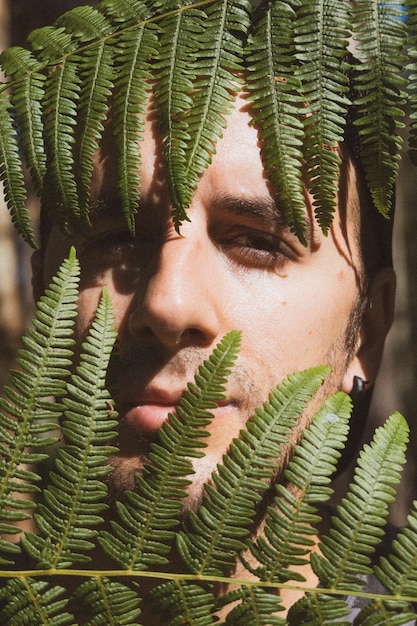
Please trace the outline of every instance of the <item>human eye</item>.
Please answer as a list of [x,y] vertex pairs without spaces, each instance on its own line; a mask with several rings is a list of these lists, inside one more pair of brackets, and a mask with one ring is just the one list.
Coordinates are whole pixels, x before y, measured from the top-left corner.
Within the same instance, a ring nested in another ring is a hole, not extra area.
[[232,261],[250,267],[257,267],[263,269],[271,269],[280,268],[290,261],[295,259],[296,255],[294,251],[288,243],[278,234],[250,228],[246,228],[230,232],[224,240],[221,245]]
[[107,263],[122,262],[130,258],[134,248],[135,243],[133,238],[129,231],[119,230],[111,230],[96,234],[85,239],[81,247],[80,254],[80,258],[93,261],[103,265]]
[[83,282],[93,285],[106,285],[111,279],[114,283],[115,276],[127,278],[133,280],[139,271],[140,262],[137,243],[128,230],[122,229],[112,230],[101,232],[85,239],[79,251],[79,255],[82,272]]

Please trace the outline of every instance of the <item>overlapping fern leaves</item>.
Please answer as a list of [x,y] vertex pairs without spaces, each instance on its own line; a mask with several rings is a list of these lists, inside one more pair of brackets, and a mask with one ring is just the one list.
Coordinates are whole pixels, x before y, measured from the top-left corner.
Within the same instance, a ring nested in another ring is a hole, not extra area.
[[200,366],[196,379],[196,385],[190,382],[181,399],[175,415],[171,415],[169,422],[164,424],[160,431],[159,436],[162,445],[154,445],[150,457],[153,465],[145,466],[143,476],[136,477],[136,491],[127,493],[127,502],[119,505],[120,522],[113,524],[113,533],[104,533],[102,543],[106,553],[123,566],[133,570],[147,569],[150,564],[167,564],[166,554],[170,550],[166,542],[174,537],[173,529],[177,524],[183,505],[183,501],[187,494],[186,489],[193,471],[190,457],[201,457],[205,455],[198,449],[205,447],[204,439],[208,437],[207,427],[214,415],[210,412],[224,397],[225,383],[236,358],[239,344],[239,333],[233,331],[219,345],[209,361]]
[[[29,517],[24,511],[33,507],[33,499],[27,500],[23,494],[34,494],[39,490],[35,485],[41,480],[30,467],[45,458],[42,448],[56,441],[55,437],[42,437],[42,433],[51,434],[56,428],[56,420],[62,408],[53,398],[62,398],[65,393],[65,379],[68,375],[71,362],[73,340],[71,331],[76,313],[76,306],[78,275],[78,262],[72,253],[39,304],[33,326],[23,339],[25,348],[21,350],[18,361],[21,369],[12,372],[10,384],[5,387],[4,398],[0,399],[1,472],[0,511],[0,529],[2,534],[16,532],[17,528],[9,523],[23,520]],[[4,555],[17,549],[15,544],[0,540],[1,562],[6,563]]]
[[349,3],[332,0],[302,0],[298,10],[295,28],[295,55],[301,62],[296,72],[301,81],[301,94],[307,106],[307,115],[304,119],[308,140],[305,145],[304,154],[307,184],[313,196],[313,205],[318,222],[324,232],[328,231],[336,204],[338,173],[341,159],[336,148],[343,139],[349,100],[347,96],[348,81],[344,59],[350,34],[349,25]]
[[249,93],[262,141],[261,149],[265,167],[294,230],[302,238],[305,227],[305,200],[302,181],[303,142],[304,132],[300,108],[304,104],[300,93],[300,81],[296,75],[294,24],[296,17],[292,2],[278,2],[268,6],[256,25],[248,45],[248,76],[247,80]]
[[70,566],[78,562],[82,563],[90,560],[84,553],[94,547],[92,540],[97,534],[97,527],[102,521],[101,513],[106,506],[104,502],[107,492],[103,481],[110,469],[105,464],[108,456],[117,449],[105,443],[114,438],[117,415],[113,409],[111,398],[105,386],[108,363],[116,336],[116,332],[110,300],[105,292],[88,336],[82,347],[81,361],[67,386],[67,395],[62,399],[64,415],[61,428],[66,443],[59,449],[56,461],[56,470],[50,473],[50,483],[44,491],[45,504],[40,503],[35,518],[39,534],[27,533],[23,541],[26,552],[37,561],[39,567],[56,569]]
[[[293,375],[272,392],[270,400],[257,410],[205,487],[202,504],[184,518],[182,507],[192,468],[189,458],[203,456],[210,412],[223,397],[224,387],[239,348],[239,333],[232,332],[222,340],[185,392],[177,410],[160,431],[144,472],[137,477],[136,488],[109,513],[112,526],[105,528],[107,458],[114,450],[111,444],[117,417],[105,384],[107,367],[116,337],[110,302],[104,293],[75,371],[68,378],[78,279],[78,263],[73,250],[39,304],[33,329],[27,333],[19,369],[6,389],[1,428],[3,493],[2,532],[15,532],[14,522],[32,517],[37,531],[24,531],[18,544],[5,535],[0,546],[4,568],[0,573],[0,621],[6,626],[46,624],[140,624],[142,593],[140,581],[155,572],[164,582],[156,583],[148,598],[169,624],[207,625],[215,623],[217,612],[227,610],[226,624],[238,625],[306,623],[319,626],[344,617],[349,613],[344,595],[362,594],[365,575],[374,573],[388,594],[376,594],[355,619],[357,624],[405,624],[417,618],[408,601],[417,599],[417,529],[415,504],[410,512],[409,527],[400,531],[393,544],[373,567],[373,556],[383,538],[388,506],[394,501],[394,486],[399,480],[409,430],[403,418],[395,413],[375,434],[373,442],[362,450],[352,485],[333,516],[330,531],[321,537],[321,553],[312,552],[323,505],[333,493],[329,484],[347,437],[351,400],[341,392],[329,397],[313,418],[284,473],[275,486],[270,506],[263,512],[262,533],[254,533],[259,514],[258,505],[270,491],[282,445],[327,374],[327,368],[318,368]],[[45,455],[37,451],[52,446],[58,417],[65,440],[56,454],[55,467],[41,490],[36,473],[24,469],[23,463],[39,463]],[[275,590],[289,586],[306,592],[284,618],[279,615],[286,607]],[[305,579],[296,568],[310,562],[322,587],[305,587]],[[106,567],[97,571],[94,557],[103,547]],[[237,587],[218,596],[216,581]],[[168,570],[173,551],[180,560],[174,574]],[[58,396],[60,403],[44,399],[49,393]],[[239,580],[231,577],[238,563]],[[78,562],[84,569],[73,569]]]
[[[191,572],[199,576],[207,575],[218,576],[226,575],[232,569],[237,553],[244,549],[257,512],[256,506],[265,494],[274,476],[282,444],[286,442],[300,415],[326,375],[326,368],[320,367],[315,370],[295,375],[278,389],[273,391],[269,402],[257,410],[253,420],[242,434],[242,438],[234,441],[223,463],[213,475],[213,486],[207,485],[203,501],[197,513],[190,511],[189,518],[184,528],[177,536],[178,551]],[[152,595],[155,600],[162,596],[174,606],[191,591],[188,584],[176,581],[162,585],[161,594],[156,588]],[[210,615],[205,589],[192,586],[193,606]]]
[[[231,109],[237,85],[241,82],[237,74],[243,70],[243,49],[245,36],[250,27],[249,13],[250,1],[229,0],[221,3],[210,3],[201,10],[185,11],[180,14],[174,14],[178,30],[178,37],[173,39],[168,33],[168,41],[158,56],[157,71],[156,101],[162,124],[162,135],[166,136],[165,149],[167,169],[172,168],[169,178],[171,182],[171,194],[176,211],[173,216],[178,227],[185,217],[199,178],[211,161],[216,141],[225,125],[225,116]],[[183,64],[182,70],[175,67],[178,62]]]
[[407,33],[404,14],[400,9],[400,5],[392,0],[383,3],[372,0],[368,0],[356,4],[354,11],[354,23],[356,27],[356,44],[360,63],[353,83],[360,96],[356,98],[359,114],[357,123],[362,140],[362,156],[370,189],[376,206],[384,215],[388,215],[391,207],[393,186],[395,181],[401,156],[402,138],[397,130],[404,126],[403,118],[406,99],[405,87],[406,83],[405,73]]
[[[139,624],[143,592],[139,582],[157,570],[161,579],[149,596],[168,623],[204,626],[216,622],[216,612],[228,610],[226,624],[330,624],[347,616],[345,596],[364,593],[361,575],[373,572],[389,594],[376,596],[356,617],[356,624],[401,624],[417,618],[408,601],[417,599],[417,513],[413,505],[407,529],[401,530],[391,548],[374,567],[372,557],[382,539],[387,512],[403,460],[407,431],[403,418],[395,413],[362,452],[354,481],[335,514],[330,532],[322,538],[321,554],[311,554],[311,537],[320,519],[319,506],[331,496],[328,484],[346,437],[349,403],[343,393],[332,397],[317,414],[277,487],[270,486],[281,447],[326,373],[321,368],[290,377],[253,416],[206,487],[202,505],[183,520],[182,504],[192,467],[189,458],[202,455],[210,411],[219,400],[238,348],[238,333],[228,334],[191,383],[176,412],[160,431],[143,474],[137,478],[136,489],[112,510],[110,527],[101,527],[107,505],[105,480],[116,416],[104,382],[115,336],[109,302],[104,294],[76,372],[70,373],[79,265],[73,251],[40,303],[19,362],[0,403],[0,560],[6,569],[0,571],[0,622],[6,626],[29,624]],[[75,222],[89,222],[90,185],[95,154],[105,133],[114,136],[120,204],[132,231],[140,204],[140,143],[148,97],[156,110],[177,228],[184,220],[201,173],[210,164],[236,89],[248,89],[254,122],[260,133],[263,162],[293,230],[303,239],[303,180],[313,195],[316,213],[324,232],[331,223],[339,162],[336,147],[343,133],[348,105],[355,107],[362,158],[377,209],[387,215],[399,160],[401,119],[407,98],[411,109],[411,147],[416,146],[416,0],[407,0],[408,20],[393,1],[275,0],[265,3],[229,0],[103,0],[97,8],[81,7],[63,16],[55,25],[32,33],[26,50],[15,47],[2,53],[1,62],[10,80],[0,95],[0,174],[13,220],[30,245],[35,245],[25,202],[24,163],[29,167],[36,188],[50,217],[66,231]],[[284,605],[277,593],[279,587],[303,589],[305,582],[295,567],[310,561],[322,587],[307,588],[286,619],[280,616]],[[66,438],[45,486],[32,466],[41,462],[56,439],[57,419]],[[272,503],[263,516],[264,535],[252,535],[260,501],[271,488]],[[107,560],[104,570],[88,570],[89,558],[101,550]],[[16,543],[17,523],[31,519],[35,526]],[[163,572],[174,552],[183,572]],[[346,57],[347,42],[352,36],[357,48],[352,61]],[[218,599],[218,583],[238,586]],[[245,582],[229,579],[237,562]],[[410,69],[408,97],[403,68]],[[348,74],[352,74],[353,90],[348,92]]]
[[[408,100],[411,111],[411,147],[415,142],[415,29],[416,0],[404,2],[364,0],[358,3],[333,0],[276,0],[265,2],[226,0],[103,0],[97,8],[79,7],[61,17],[55,25],[35,31],[28,39],[28,49],[12,48],[1,55],[1,63],[9,79],[2,92],[0,123],[0,177],[4,181],[10,211],[20,231],[33,246],[34,239],[24,204],[25,190],[23,163],[29,166],[36,188],[52,218],[65,229],[74,221],[88,222],[89,191],[94,158],[106,126],[105,122],[111,109],[117,164],[120,204],[132,231],[140,200],[140,145],[143,124],[141,116],[150,97],[157,112],[167,175],[177,228],[184,219],[200,176],[210,163],[237,89],[248,89],[254,120],[259,129],[265,166],[292,229],[303,239],[303,179],[312,194],[317,218],[324,232],[328,230],[334,210],[337,177],[340,160],[336,146],[343,137],[348,106],[355,107],[361,156],[377,210],[388,214],[400,157],[402,117]],[[411,89],[406,92],[407,78]]]
[[[392,501],[394,494],[393,486],[399,481],[401,468],[405,461],[405,445],[408,440],[408,430],[400,414],[394,414],[387,422],[384,429],[376,431],[372,444],[363,449],[359,458],[353,482],[347,495],[339,506],[328,535],[322,537],[321,551],[323,556],[313,554],[310,561],[324,588],[360,591],[364,585],[364,577],[372,572],[371,561],[376,546],[380,543],[388,513],[388,506]],[[342,618],[350,613],[343,598],[332,598],[328,596],[307,596],[292,608],[290,623],[297,624],[301,618],[305,620]]]

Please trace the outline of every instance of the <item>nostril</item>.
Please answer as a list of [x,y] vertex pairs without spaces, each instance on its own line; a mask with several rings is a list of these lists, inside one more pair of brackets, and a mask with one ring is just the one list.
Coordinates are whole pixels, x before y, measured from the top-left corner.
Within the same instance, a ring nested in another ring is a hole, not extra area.
[[212,337],[211,333],[205,333],[204,331],[197,328],[188,328],[182,333],[178,343],[181,344],[194,345],[200,347],[208,346],[212,344]]

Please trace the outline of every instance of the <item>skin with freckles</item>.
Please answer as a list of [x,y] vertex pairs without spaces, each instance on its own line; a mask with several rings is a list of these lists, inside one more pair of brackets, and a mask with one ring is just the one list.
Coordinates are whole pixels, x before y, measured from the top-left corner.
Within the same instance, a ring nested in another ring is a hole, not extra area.
[[[82,269],[77,336],[80,342],[92,320],[103,286],[107,288],[114,305],[120,341],[120,389],[116,399],[120,418],[120,453],[114,457],[111,490],[116,493],[133,486],[133,474],[141,468],[156,433],[198,367],[228,330],[242,330],[242,345],[238,361],[227,385],[226,400],[215,410],[205,458],[193,461],[195,471],[186,506],[195,507],[201,497],[202,485],[256,407],[268,398],[269,390],[290,373],[320,364],[329,364],[333,370],[318,399],[340,388],[350,392],[354,374],[373,383],[377,372],[381,350],[392,316],[393,273],[385,271],[376,277],[372,291],[372,310],[360,298],[362,264],[357,235],[357,221],[348,215],[346,224],[337,210],[328,237],[324,236],[312,216],[310,199],[306,197],[307,246],[303,246],[286,225],[263,168],[256,127],[247,125],[251,118],[243,95],[238,97],[212,161],[200,181],[180,234],[173,229],[169,196],[165,181],[154,115],[148,112],[142,149],[141,196],[135,237],[130,236],[115,199],[115,174],[111,159],[103,152],[95,170],[93,228],[86,236],[65,237],[54,227],[42,257],[43,285],[47,284],[70,247],[76,245]],[[356,204],[353,184],[348,206]],[[307,414],[300,429],[308,422]],[[360,316],[361,324],[352,322]]]

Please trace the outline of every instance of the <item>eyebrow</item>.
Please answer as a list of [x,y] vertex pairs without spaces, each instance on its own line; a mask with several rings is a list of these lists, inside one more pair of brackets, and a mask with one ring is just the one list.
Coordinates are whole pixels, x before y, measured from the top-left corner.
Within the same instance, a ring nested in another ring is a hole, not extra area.
[[[241,198],[225,194],[216,196],[211,203],[214,210],[223,211],[238,217],[245,217],[251,219],[259,219],[272,224],[280,231],[291,231],[288,221],[274,199],[270,196],[256,196],[249,198]],[[304,217],[305,221],[305,230],[304,235],[307,243],[310,247],[314,241],[312,219],[306,210]]]
[[117,197],[109,196],[101,196],[100,198],[96,198],[90,203],[89,210],[89,214],[90,218],[101,217],[101,216],[109,218],[119,217],[123,217],[123,214],[121,206],[120,201]]
[[[231,215],[257,220],[262,220],[273,225],[279,231],[291,231],[288,221],[274,199],[270,195],[255,196],[248,198],[243,198],[227,194],[219,194],[212,199],[210,204],[213,209],[222,212],[226,212]],[[90,204],[89,211],[89,215],[92,219],[100,217],[111,219],[124,217],[120,202],[116,196],[110,195],[106,195],[96,199]],[[314,233],[312,220],[307,210],[304,215],[305,223],[305,229],[304,236],[308,247],[314,247]]]

